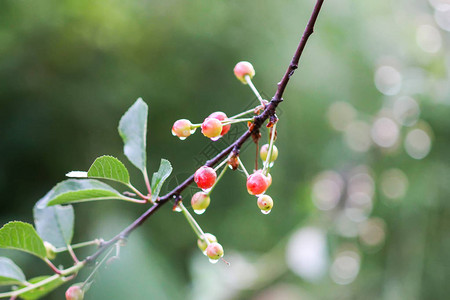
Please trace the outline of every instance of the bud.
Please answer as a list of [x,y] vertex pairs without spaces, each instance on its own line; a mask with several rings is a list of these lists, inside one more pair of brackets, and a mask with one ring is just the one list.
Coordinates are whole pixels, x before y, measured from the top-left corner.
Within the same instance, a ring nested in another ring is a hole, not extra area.
[[44,245],[46,250],[46,257],[51,260],[55,258],[57,253],[56,252],[56,248],[50,243],[46,241],[44,241]]
[[255,71],[251,63],[250,63],[246,61],[242,61],[238,63],[237,63],[235,67],[234,68],[234,73],[235,75],[242,83],[247,84],[246,80],[245,79],[245,75],[247,75],[251,78],[253,78],[255,74]]

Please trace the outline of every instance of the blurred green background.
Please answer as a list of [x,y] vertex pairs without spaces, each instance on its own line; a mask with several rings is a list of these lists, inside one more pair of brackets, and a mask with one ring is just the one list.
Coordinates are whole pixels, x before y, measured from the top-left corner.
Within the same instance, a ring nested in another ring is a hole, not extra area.
[[[260,214],[254,197],[247,194],[244,174],[228,172],[212,197],[212,203],[206,213],[196,218],[205,231],[216,234],[225,249],[225,257],[232,265],[210,264],[196,247],[196,239],[185,219],[166,206],[131,236],[119,259],[101,270],[85,299],[447,299],[450,292],[450,183],[450,81],[450,1],[441,0],[326,1],[316,27],[303,56],[300,67],[287,88],[279,113],[277,144],[280,154],[272,171],[273,183],[268,193],[275,199],[274,210],[268,215]],[[141,190],[144,182],[123,155],[117,124],[122,114],[140,96],[149,104],[148,156],[150,173],[156,171],[161,158],[170,159],[174,168],[168,187],[195,171],[207,149],[217,151],[230,142],[230,137],[213,144],[198,133],[182,142],[169,132],[174,120],[185,118],[198,122],[217,109],[232,116],[256,102],[252,92],[233,77],[232,69],[239,60],[251,60],[256,70],[255,85],[270,99],[293,53],[315,2],[311,0],[247,1],[41,0],[0,0],[0,224],[15,220],[32,221],[32,205],[72,170],[87,170],[95,158],[106,153],[118,157],[130,168],[132,179]],[[111,237],[140,214],[144,207],[115,201],[77,205],[75,242]],[[2,250],[0,254],[12,257],[29,277],[51,272],[42,262],[25,254]],[[253,167],[255,146],[249,143],[241,153],[248,169]],[[45,299],[62,299],[66,285]],[[60,257],[56,262],[68,264],[68,257]],[[80,274],[80,281],[90,273],[88,269]],[[81,258],[95,250],[80,251]],[[236,125],[235,135],[243,128]]]

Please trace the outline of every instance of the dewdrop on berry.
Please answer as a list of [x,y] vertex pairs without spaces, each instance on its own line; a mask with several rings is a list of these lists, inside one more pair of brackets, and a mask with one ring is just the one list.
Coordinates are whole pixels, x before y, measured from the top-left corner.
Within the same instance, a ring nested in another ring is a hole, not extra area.
[[187,139],[186,138],[195,132],[195,129],[192,129],[192,124],[189,120],[185,119],[180,119],[175,122],[173,126],[171,131],[174,136],[178,136],[181,140]]
[[191,199],[191,205],[195,213],[201,215],[199,214],[203,214],[210,203],[210,197],[204,192],[198,192],[194,194]]
[[257,204],[259,208],[263,214],[269,214],[271,211],[273,207],[273,200],[270,196],[266,195],[263,195],[258,197]]

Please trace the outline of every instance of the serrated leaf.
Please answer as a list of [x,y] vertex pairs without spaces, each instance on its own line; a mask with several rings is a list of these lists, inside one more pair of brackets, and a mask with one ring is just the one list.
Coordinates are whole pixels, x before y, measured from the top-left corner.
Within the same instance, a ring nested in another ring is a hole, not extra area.
[[[62,277],[59,277],[54,280],[53,280],[48,283],[43,285],[38,288],[29,291],[19,295],[20,298],[26,300],[34,300],[39,299],[45,296],[66,282],[64,280]],[[47,279],[51,277],[52,276],[40,276],[38,277],[32,278],[32,279],[28,281],[33,284],[35,284]],[[20,288],[24,288],[27,286],[20,286]]]
[[32,225],[24,222],[15,221],[5,224],[0,230],[0,248],[5,248],[14,249],[30,253],[39,257],[45,260],[46,254],[46,250],[44,244],[42,240]]
[[47,200],[46,205],[49,206],[60,204],[64,204],[80,202],[103,200],[120,199],[124,199],[124,197],[117,191],[108,185],[97,180],[89,179],[83,179],[77,180],[73,179],[69,179],[58,184],[54,189],[56,192]]
[[170,162],[169,161],[165,159],[161,159],[160,167],[159,168],[158,172],[154,173],[151,182],[152,195],[152,199],[154,202],[157,198],[165,181],[170,175],[173,169]]
[[112,180],[128,184],[130,183],[129,173],[125,166],[117,158],[110,156],[101,156],[96,159],[87,172],[87,176],[93,178],[99,178]]
[[54,246],[58,248],[71,244],[73,235],[74,221],[74,211],[72,206],[70,205],[63,206],[59,205],[48,207],[46,206],[48,201],[56,192],[53,189],[35,204],[33,211],[35,226],[40,237]]
[[4,257],[0,257],[0,286],[5,285],[22,284],[26,282],[26,280],[25,276],[22,271],[13,261],[8,258]]
[[140,97],[128,110],[122,117],[119,123],[118,131],[124,142],[124,153],[130,161],[132,163],[143,172],[145,172],[146,166],[146,139],[147,129],[148,107],[146,103]]

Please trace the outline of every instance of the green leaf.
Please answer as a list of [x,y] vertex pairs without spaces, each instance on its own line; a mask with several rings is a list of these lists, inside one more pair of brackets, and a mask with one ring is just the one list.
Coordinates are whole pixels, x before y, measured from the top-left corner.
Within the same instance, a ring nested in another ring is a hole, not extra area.
[[[53,280],[48,283],[41,286],[37,288],[24,293],[19,295],[20,299],[31,300],[40,299],[66,282],[64,280],[62,277],[58,277],[57,279]],[[52,276],[39,276],[29,280],[30,283],[35,284],[47,279]],[[20,288],[24,288],[27,286],[20,286]]]
[[146,103],[140,97],[122,117],[119,123],[118,131],[124,142],[124,152],[128,159],[138,168],[144,173],[146,169],[146,139],[147,129],[148,107]]
[[130,180],[128,171],[124,165],[117,158],[110,156],[102,156],[97,158],[91,166],[88,171],[87,176],[93,178],[99,178],[112,180],[120,182],[125,184],[129,184]]
[[5,224],[0,230],[0,248],[7,248],[14,249],[30,253],[44,259],[46,258],[46,250],[44,244],[42,240],[32,225],[24,222],[15,221]]
[[152,199],[154,202],[157,198],[165,181],[170,175],[173,169],[170,162],[169,161],[165,159],[161,159],[160,167],[159,168],[158,172],[154,173],[151,182],[152,195]]
[[51,244],[56,247],[64,247],[70,244],[73,236],[74,220],[74,211],[71,205],[62,206],[58,205],[47,207],[48,200],[54,197],[56,193],[61,192],[61,190],[55,188],[50,191],[41,199],[35,205],[33,210],[35,227],[40,237]]
[[48,199],[47,204],[49,206],[60,204],[101,200],[121,199],[126,200],[120,193],[108,185],[97,180],[89,179],[80,179],[82,180],[69,179],[58,184],[53,190],[56,190],[55,194]]
[[4,257],[0,257],[0,286],[5,285],[22,284],[26,282],[26,280],[25,276],[22,271],[13,261],[8,258]]

